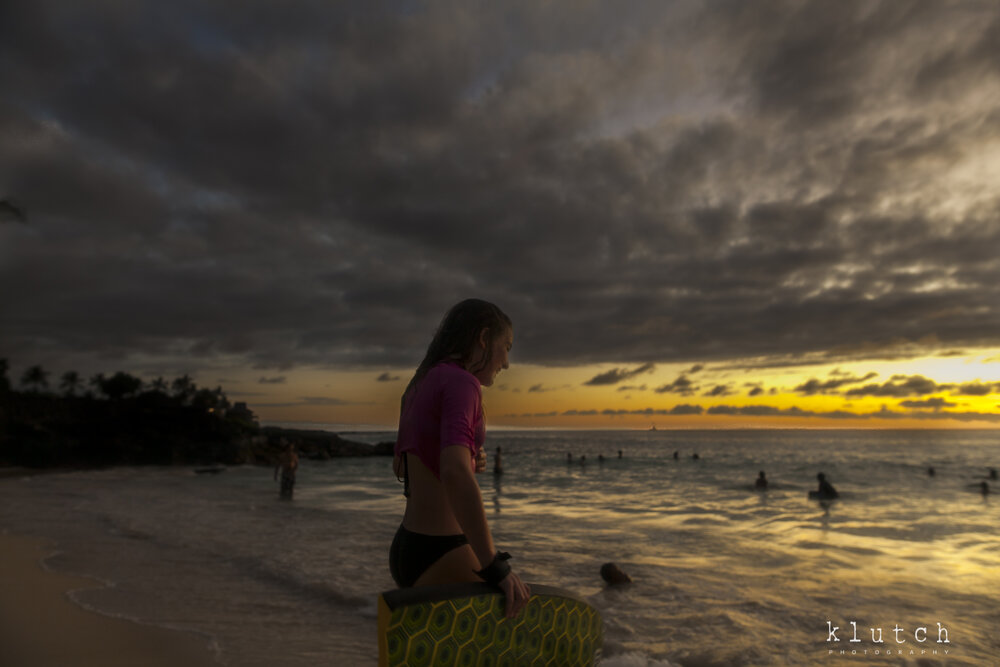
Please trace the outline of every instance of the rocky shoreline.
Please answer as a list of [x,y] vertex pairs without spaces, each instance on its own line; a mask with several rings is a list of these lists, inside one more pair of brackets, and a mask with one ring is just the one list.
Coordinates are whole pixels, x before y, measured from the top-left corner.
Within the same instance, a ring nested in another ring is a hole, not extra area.
[[349,440],[329,431],[292,429],[276,427],[262,427],[259,435],[254,438],[261,441],[257,447],[250,447],[255,455],[255,463],[276,463],[278,456],[286,443],[293,444],[301,457],[313,460],[325,460],[341,457],[370,456],[392,456],[395,442],[389,441],[372,444]]

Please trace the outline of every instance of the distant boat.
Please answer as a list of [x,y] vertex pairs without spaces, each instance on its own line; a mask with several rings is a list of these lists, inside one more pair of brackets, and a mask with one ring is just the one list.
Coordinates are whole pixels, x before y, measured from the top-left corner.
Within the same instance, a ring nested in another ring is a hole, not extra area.
[[654,423],[654,425],[651,426],[650,431],[657,431],[657,428]]

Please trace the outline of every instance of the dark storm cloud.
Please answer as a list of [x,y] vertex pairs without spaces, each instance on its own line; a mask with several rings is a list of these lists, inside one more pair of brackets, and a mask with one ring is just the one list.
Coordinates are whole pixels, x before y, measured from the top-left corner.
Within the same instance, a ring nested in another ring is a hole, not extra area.
[[761,405],[740,406],[718,405],[707,408],[707,414],[712,415],[726,415],[730,416],[734,415],[753,416],[757,417],[764,416],[780,416],[783,414],[793,413],[797,415],[804,413],[797,408],[782,409],[771,406]]
[[844,394],[849,397],[856,396],[894,397],[920,396],[953,389],[954,385],[950,384],[939,384],[933,380],[919,375],[909,376],[896,375],[883,384],[871,384],[847,390]]
[[861,359],[900,350],[1000,344],[1000,226],[994,224],[1000,205],[988,159],[1000,138],[997,7],[994,3],[856,2],[502,3],[414,3],[141,2],[7,0],[0,14],[0,196],[30,212],[30,224],[0,224],[0,280],[4,310],[0,351],[16,363],[135,358],[158,373],[222,362],[281,371],[300,365],[413,367],[448,305],[470,294],[496,300],[515,320],[517,360],[549,364],[608,362],[622,365],[691,360]]
[[1000,383],[994,383],[973,382],[961,384],[955,391],[951,392],[956,395],[977,396],[985,396],[994,393],[1000,393]]
[[[953,411],[944,409],[956,405],[941,399],[934,398],[920,401],[903,401],[899,404],[906,411],[894,411],[885,406],[874,412],[854,412],[847,410],[821,411],[806,410],[794,406],[787,408],[765,405],[718,405],[707,408],[697,405],[677,405],[670,409],[657,409],[651,408],[628,410],[624,409],[584,410],[573,409],[562,412],[561,416],[677,416],[703,415],[710,416],[755,418],[818,418],[838,420],[876,420],[896,421],[902,419],[914,419],[930,421],[954,420],[964,422],[1000,423],[1000,414],[969,411]],[[537,414],[505,415],[509,417],[533,417],[556,416],[551,412],[547,415]]]
[[398,381],[402,378],[399,376],[393,375],[387,372],[380,374],[376,379],[377,382],[393,382]]
[[[616,417],[625,416],[674,416],[697,415],[703,414],[706,411],[701,406],[693,405],[679,405],[669,409],[656,409],[649,407],[642,409],[635,409],[631,410],[623,409],[606,409],[599,411],[600,415]],[[566,411],[563,415],[585,414],[580,411]],[[594,415],[599,413],[595,410]]]
[[686,375],[682,374],[669,384],[663,385],[654,390],[658,393],[675,393],[683,395],[689,395],[697,391],[697,387]]
[[649,373],[655,370],[655,364],[648,363],[633,369],[628,369],[616,368],[597,375],[582,384],[592,386],[612,385],[617,384],[628,379],[642,374]]
[[869,419],[896,420],[904,418],[931,419],[957,419],[963,421],[998,421],[1000,415],[983,415],[979,413],[959,413],[938,411],[901,413],[890,410],[883,406],[878,412],[858,413],[842,410],[824,412],[805,410],[795,407],[785,408],[763,405],[740,406],[718,405],[708,409],[706,414],[713,415],[753,417],[783,417],[806,418],[820,417],[830,419]]
[[254,408],[277,408],[300,407],[323,406],[346,406],[367,405],[371,403],[363,402],[355,402],[333,397],[324,397],[299,397],[294,401],[275,403],[254,403]]
[[15,222],[26,222],[27,218],[23,210],[15,204],[7,200],[0,200],[0,223]]
[[830,393],[834,392],[844,386],[864,382],[877,376],[877,373],[871,372],[862,377],[858,377],[840,374],[835,375],[832,379],[823,381],[813,378],[793,389],[796,393],[800,393],[804,395],[810,395]]
[[911,409],[917,409],[928,408],[938,410],[945,408],[955,407],[957,404],[949,402],[941,398],[930,398],[932,399],[920,400],[911,400],[901,401],[898,406]]

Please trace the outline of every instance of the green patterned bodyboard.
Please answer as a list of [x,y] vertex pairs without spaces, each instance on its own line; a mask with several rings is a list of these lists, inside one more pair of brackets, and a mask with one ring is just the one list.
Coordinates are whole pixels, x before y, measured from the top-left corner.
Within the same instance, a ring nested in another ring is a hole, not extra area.
[[603,638],[602,620],[598,611],[573,593],[556,588],[531,584],[532,598],[516,618],[508,620],[504,615],[504,595],[488,584],[472,583],[393,590],[380,594],[378,600],[379,666],[386,667],[460,666],[465,667],[580,667],[594,665],[600,660]]

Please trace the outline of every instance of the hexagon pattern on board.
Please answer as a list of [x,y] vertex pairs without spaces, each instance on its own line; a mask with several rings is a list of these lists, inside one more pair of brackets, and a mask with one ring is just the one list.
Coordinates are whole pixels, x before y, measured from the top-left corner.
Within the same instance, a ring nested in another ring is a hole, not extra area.
[[414,667],[456,665],[464,667],[582,667],[595,664],[600,654],[603,631],[600,616],[595,609],[580,600],[549,596],[533,596],[516,619],[505,619],[503,596],[480,595],[473,597],[400,607],[392,612],[387,634],[388,664]]

